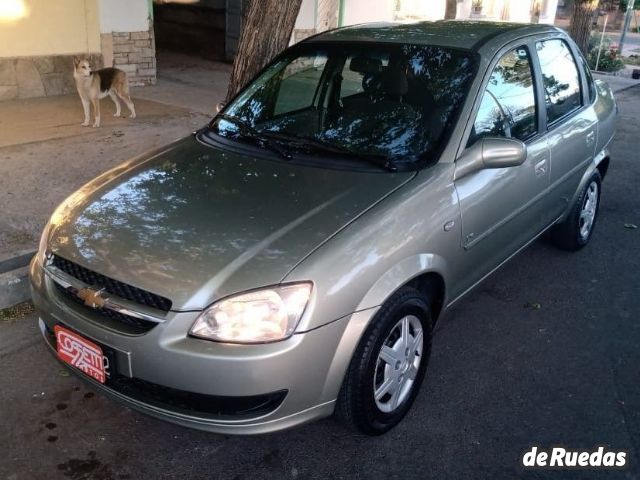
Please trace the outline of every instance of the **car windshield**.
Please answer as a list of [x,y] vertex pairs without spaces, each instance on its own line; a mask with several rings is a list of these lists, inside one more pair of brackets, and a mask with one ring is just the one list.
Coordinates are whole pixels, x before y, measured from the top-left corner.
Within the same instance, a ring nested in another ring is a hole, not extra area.
[[434,46],[402,44],[354,44],[326,45],[304,44],[294,48],[269,66],[225,108],[224,112],[211,122],[213,131],[221,136],[234,139],[269,140],[272,149],[283,144],[305,146],[306,152],[386,159],[396,164],[415,165],[420,161],[433,159],[439,147],[444,143],[464,99],[475,72],[474,56],[471,52]]

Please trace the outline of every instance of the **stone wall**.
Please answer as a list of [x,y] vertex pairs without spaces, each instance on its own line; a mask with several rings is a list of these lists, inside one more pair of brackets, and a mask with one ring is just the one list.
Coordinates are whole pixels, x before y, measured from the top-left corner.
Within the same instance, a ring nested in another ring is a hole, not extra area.
[[[73,55],[53,55],[47,56],[8,58],[0,58],[0,100],[18,99],[75,93],[76,89],[73,77]],[[78,54],[78,56],[88,58],[94,68],[102,68],[102,55],[98,54],[88,55]]]
[[156,83],[157,68],[155,50],[155,41],[152,27],[148,31],[132,32],[115,32],[101,35],[101,48],[106,66],[113,66],[122,70],[128,74],[130,85],[152,85]]

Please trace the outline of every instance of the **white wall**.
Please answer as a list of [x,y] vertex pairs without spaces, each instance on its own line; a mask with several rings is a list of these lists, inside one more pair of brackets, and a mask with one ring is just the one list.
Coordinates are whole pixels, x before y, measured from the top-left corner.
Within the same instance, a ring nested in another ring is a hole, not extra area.
[[456,18],[459,19],[467,19],[470,17],[472,6],[472,0],[465,0],[463,1],[458,3],[457,6]]
[[556,14],[558,6],[558,0],[546,0],[544,3],[543,9],[540,16],[540,23],[554,24]]
[[343,25],[350,25],[367,22],[388,21],[393,21],[393,14],[394,0],[345,0]]
[[431,21],[440,20],[444,18],[446,6],[446,0],[431,0],[427,1],[423,0],[403,0],[401,3],[401,8],[399,12],[400,18],[403,18],[409,21],[414,20],[424,20]]
[[[100,41],[97,0],[20,0],[14,4],[24,8],[16,18],[5,16],[0,16],[0,57],[9,57],[49,55],[59,54],[94,53],[100,51]],[[7,12],[9,4],[3,6]],[[1,4],[6,0],[0,0]]]
[[316,0],[303,0],[301,6],[295,25],[294,29],[312,29],[316,28]]
[[99,0],[100,20],[100,27],[101,33],[122,32],[132,32],[147,31],[149,27],[150,10],[151,6],[149,0]]
[[509,0],[509,21],[514,22],[518,22],[527,23],[531,22],[532,18],[532,0]]

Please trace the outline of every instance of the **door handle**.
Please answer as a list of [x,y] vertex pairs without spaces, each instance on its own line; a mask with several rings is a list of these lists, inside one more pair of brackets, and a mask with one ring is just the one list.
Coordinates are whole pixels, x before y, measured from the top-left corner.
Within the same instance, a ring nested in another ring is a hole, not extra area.
[[591,131],[586,136],[586,142],[589,147],[593,146],[593,145],[595,141],[595,132]]
[[542,176],[546,174],[547,170],[547,159],[545,158],[536,163],[534,167],[534,169],[536,176]]

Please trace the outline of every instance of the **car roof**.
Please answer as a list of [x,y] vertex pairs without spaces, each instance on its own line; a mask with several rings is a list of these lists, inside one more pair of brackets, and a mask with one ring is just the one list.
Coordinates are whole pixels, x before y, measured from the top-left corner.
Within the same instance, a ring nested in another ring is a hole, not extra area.
[[309,38],[305,42],[339,42],[343,41],[405,43],[431,45],[476,50],[487,44],[494,42],[502,44],[508,41],[533,34],[550,33],[557,33],[562,31],[555,27],[543,24],[532,24],[480,21],[444,20],[444,21],[408,23],[391,23],[385,22],[360,24],[326,31]]

